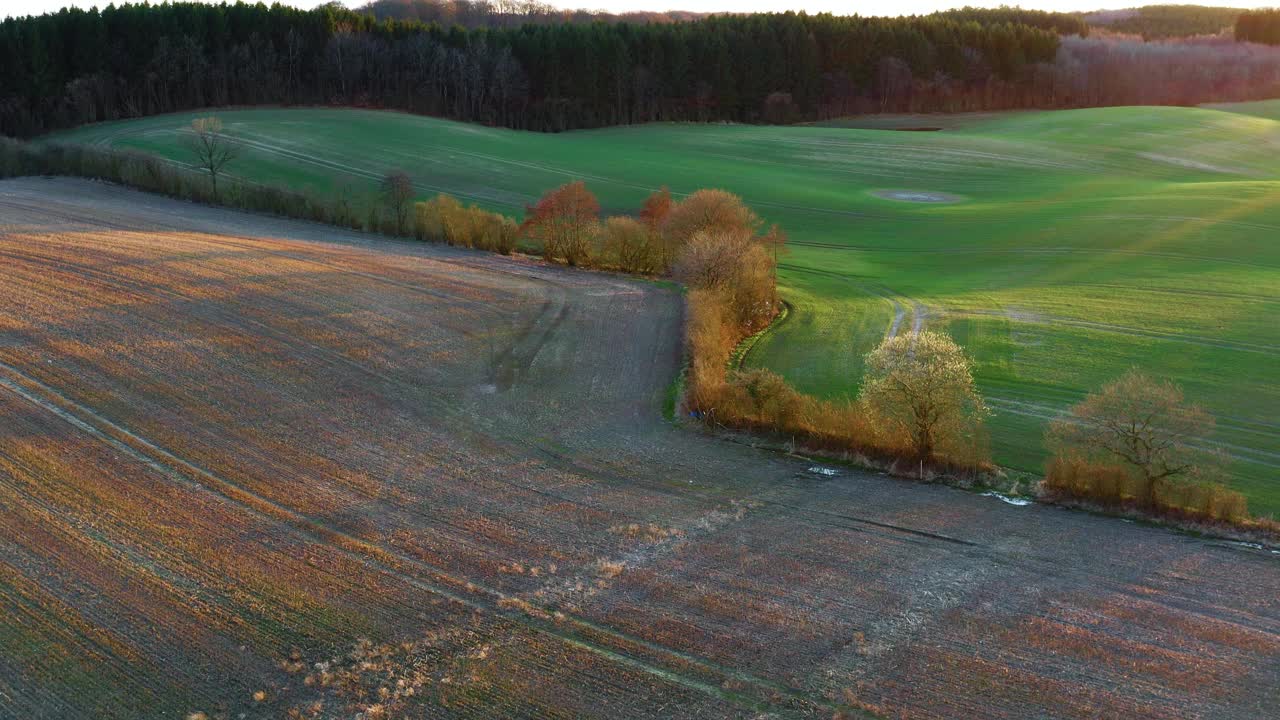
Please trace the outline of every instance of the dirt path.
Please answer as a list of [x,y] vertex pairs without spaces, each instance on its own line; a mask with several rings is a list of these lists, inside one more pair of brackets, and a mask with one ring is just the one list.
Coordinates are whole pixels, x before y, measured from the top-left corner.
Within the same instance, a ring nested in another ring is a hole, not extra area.
[[[181,717],[192,712],[271,718],[321,703],[320,717],[349,717],[379,704],[397,714],[455,717],[829,717],[838,712],[920,717],[1259,717],[1280,700],[1280,560],[1269,554],[1046,507],[1013,507],[989,498],[844,470],[829,478],[808,472],[811,463],[728,444],[661,421],[662,394],[680,364],[680,297],[648,283],[178,203],[87,182],[33,179],[0,183],[0,639],[0,717]],[[893,332],[905,332],[908,303],[918,332],[927,309],[878,287],[894,310]]]

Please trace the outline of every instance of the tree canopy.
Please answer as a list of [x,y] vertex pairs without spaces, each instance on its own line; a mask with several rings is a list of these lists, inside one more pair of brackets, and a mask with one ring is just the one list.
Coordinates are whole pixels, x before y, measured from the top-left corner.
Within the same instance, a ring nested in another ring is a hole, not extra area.
[[1280,9],[1264,9],[1241,13],[1235,23],[1235,36],[1237,40],[1272,45],[1280,45]]
[[935,81],[940,75],[969,82],[1018,82],[1028,66],[1053,60],[1059,43],[1056,32],[995,16],[870,18],[788,13],[714,16],[682,22],[545,22],[471,28],[410,20],[385,20],[330,4],[308,11],[283,5],[176,3],[158,5],[130,4],[3,20],[0,32],[0,134],[29,135],[78,124],[212,106],[293,103],[379,106],[540,131],[663,120],[763,121],[769,96],[788,98],[787,118],[802,119],[853,107],[853,99],[909,91],[900,82],[886,87],[878,69],[883,58],[895,58],[916,78]]
[[1047,444],[1057,452],[1102,462],[1119,463],[1141,479],[1140,501],[1149,504],[1162,483],[1193,474],[1213,454],[1205,450],[1207,438],[1214,430],[1214,419],[1199,406],[1185,401],[1181,389],[1172,383],[1157,381],[1136,370],[1131,370],[1073,407],[1068,416],[1054,421],[1047,432]]
[[948,335],[924,330],[917,335],[905,334],[887,338],[867,356],[862,398],[882,418],[901,425],[919,457],[924,460],[933,459],[936,453],[967,456],[988,412],[973,380],[970,359]]

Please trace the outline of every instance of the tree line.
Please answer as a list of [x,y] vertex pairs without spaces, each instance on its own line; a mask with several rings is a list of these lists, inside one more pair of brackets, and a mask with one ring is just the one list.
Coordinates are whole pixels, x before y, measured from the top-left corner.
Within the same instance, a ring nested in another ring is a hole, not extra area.
[[0,29],[0,135],[28,136],[79,124],[215,106],[297,104],[374,106],[541,132],[656,121],[721,121],[785,123],[876,112],[934,112],[1136,104],[1179,104],[1258,99],[1280,92],[1280,54],[1264,46],[1221,39],[1155,43],[1086,37],[1087,28],[1076,16],[1011,9],[964,9],[911,18],[867,18],[785,13],[634,21],[621,19],[564,22],[564,17],[514,25],[512,17],[542,17],[537,5],[494,5],[456,0],[440,22],[464,19],[475,27],[385,19],[331,5],[307,11],[280,5],[126,5],[4,20]]
[[539,0],[373,0],[355,8],[359,12],[373,15],[380,20],[414,20],[425,23],[437,23],[446,27],[456,24],[468,28],[516,27],[526,24],[590,23],[601,22],[657,23],[696,20],[709,14],[675,10],[661,11],[638,11],[619,13],[585,9],[565,10]]
[[[706,18],[713,14],[674,10],[658,11],[634,11],[619,13],[582,9],[568,10],[537,0],[371,0],[357,8],[358,12],[373,14],[377,19],[414,20],[447,26],[455,24],[468,28],[487,27],[511,27],[526,24],[583,23],[664,23],[688,21]],[[982,8],[965,7],[932,13],[928,17],[977,22],[983,25],[1005,23],[1031,26],[1064,34],[1088,35],[1089,25],[1079,14],[1026,10],[1016,7]]]
[[1232,27],[1243,10],[1239,8],[1211,7],[1192,5],[1151,5],[1138,8],[1099,11],[1085,15],[1083,19],[1092,26],[1116,33],[1141,36],[1144,40],[1179,38],[1219,34]]
[[988,86],[1022,84],[1031,66],[1053,62],[1059,43],[1057,32],[1021,23],[953,17],[867,18],[785,13],[709,17],[685,22],[523,24],[517,27],[465,27],[382,19],[330,5],[307,11],[280,5],[175,3],[160,5],[125,5],[4,20],[0,33],[0,133],[22,137],[79,124],[204,107],[276,103],[378,106],[539,131],[655,121],[787,122],[843,113],[857,107],[894,108],[917,80],[946,81],[956,91],[984,97]]
[[1280,9],[1260,9],[1260,10],[1242,12],[1235,21],[1235,38],[1240,41],[1258,43],[1269,45],[1280,45]]

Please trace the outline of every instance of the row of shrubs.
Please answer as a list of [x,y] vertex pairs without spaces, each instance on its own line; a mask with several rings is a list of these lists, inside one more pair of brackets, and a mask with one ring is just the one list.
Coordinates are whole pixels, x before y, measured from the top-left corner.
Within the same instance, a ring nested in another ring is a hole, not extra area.
[[207,176],[146,153],[74,144],[30,143],[0,137],[0,177],[39,175],[65,175],[104,180],[180,199],[324,223],[358,230],[375,231],[382,229],[384,220],[379,212],[370,212],[367,205],[342,196],[332,196],[225,178],[216,197]]
[[[669,274],[688,288],[686,339],[689,363],[683,409],[709,422],[723,426],[780,433],[805,446],[860,455],[892,465],[905,461],[913,473],[924,469],[969,474],[992,470],[981,422],[985,409],[974,391],[967,358],[947,337],[932,333],[886,341],[870,358],[862,397],[830,401],[801,393],[772,371],[736,369],[731,359],[742,340],[767,327],[780,307],[776,289],[777,258],[785,249],[786,236],[776,227],[768,228],[738,197],[720,190],[701,190],[677,202],[665,188],[649,196],[635,216],[599,217],[600,204],[580,181],[552,190],[526,211],[524,223],[444,195],[412,204],[412,187],[403,171],[390,172],[382,194],[358,200],[350,190],[323,195],[224,178],[217,194],[206,176],[148,154],[79,145],[31,144],[0,137],[0,177],[41,174],[97,178],[183,199],[505,254],[514,253],[524,239],[550,261],[648,275]],[[1240,524],[1251,523],[1244,496],[1216,482],[1172,477],[1156,484],[1142,478],[1136,469],[1089,452],[1091,440],[1078,437],[1059,448],[1047,466],[1043,490],[1052,497],[1140,509],[1183,518]],[[924,445],[910,415],[866,391],[876,385],[869,372],[897,352],[906,365],[940,346],[945,365],[959,363],[961,398],[978,410],[938,424]],[[1162,413],[1188,423],[1203,411],[1181,406],[1181,394],[1170,387],[1126,376],[1096,395],[1105,401],[1108,392],[1122,399],[1164,398]],[[1090,396],[1065,423],[1055,423],[1049,434],[1080,436],[1079,428],[1090,426]]]
[[[906,461],[914,474],[925,469],[967,474],[992,470],[981,434],[967,431],[981,426],[981,416],[967,416],[968,423],[934,423],[938,442],[921,446],[910,431],[914,421],[898,401],[879,402],[870,394],[847,400],[826,400],[801,393],[777,373],[762,369],[742,370],[731,362],[737,345],[769,324],[781,306],[776,291],[777,254],[785,250],[785,236],[776,227],[762,233],[763,224],[738,198],[717,190],[706,196],[694,195],[677,205],[662,227],[674,252],[673,275],[689,289],[686,335],[690,364],[686,380],[688,409],[711,422],[730,427],[777,432],[802,445],[823,450],[855,454],[891,464]],[[907,354],[913,346],[888,341],[875,351]],[[920,344],[947,343],[955,356],[964,355],[949,339],[929,334]],[[686,212],[686,203],[698,205]]]
[[614,270],[648,276],[664,274],[670,270],[674,254],[666,235],[659,231],[659,223],[672,206],[671,194],[665,188],[653,194],[641,210],[639,217],[617,216],[599,219],[599,202],[581,182],[573,182],[550,191],[535,205],[527,209],[525,222],[519,225],[511,218],[474,205],[467,207],[449,195],[441,194],[428,201],[414,204],[412,235],[418,239],[510,255],[518,249],[521,239],[527,239],[545,258],[574,266]]
[[1055,455],[1048,462],[1043,488],[1053,498],[1093,502],[1114,508],[1133,507],[1158,514],[1193,520],[1245,524],[1250,520],[1246,496],[1217,482],[1194,479],[1169,479],[1150,488],[1145,480],[1131,469],[1119,464],[1069,455]]
[[[632,216],[600,217],[600,203],[581,181],[555,188],[528,209],[523,223],[445,195],[410,205],[413,188],[404,171],[389,171],[380,194],[360,198],[347,189],[324,195],[247,182],[223,174],[216,196],[208,176],[144,153],[71,144],[29,143],[6,139],[0,142],[0,176],[47,174],[97,178],[187,200],[310,220],[344,227],[509,254],[525,239],[551,261],[645,275],[669,274],[689,287],[686,339],[690,363],[684,409],[719,425],[780,432],[806,445],[886,459],[919,460],[901,424],[859,400],[825,400],[802,394],[776,374],[766,370],[741,371],[730,366],[732,350],[744,338],[766,327],[780,308],[776,287],[776,257],[785,250],[786,237],[778,227],[769,227],[737,197],[722,190],[700,190],[677,202],[665,188],[653,193]],[[984,447],[954,443],[924,461],[957,469],[989,468]]]
[[509,255],[516,250],[519,238],[519,227],[511,218],[475,206],[465,207],[455,198],[442,194],[429,201],[415,203],[413,234],[420,241],[441,242],[460,247],[477,249]]
[[993,471],[980,419],[938,427],[938,445],[923,454],[911,436],[909,420],[863,396],[847,399],[824,399],[801,393],[778,374],[766,369],[739,369],[730,361],[735,348],[749,333],[734,322],[727,297],[696,289],[690,292],[687,328],[690,361],[686,400],[690,409],[710,422],[728,427],[778,433],[802,446],[823,451],[849,454],[887,466],[901,474],[936,473],[971,477]]

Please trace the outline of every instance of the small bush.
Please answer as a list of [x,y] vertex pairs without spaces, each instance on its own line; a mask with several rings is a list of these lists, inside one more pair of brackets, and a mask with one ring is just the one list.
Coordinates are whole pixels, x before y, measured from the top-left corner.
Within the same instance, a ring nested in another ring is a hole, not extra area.
[[457,204],[456,200],[448,196],[441,194],[429,201],[416,203],[414,207],[414,234],[417,239],[432,242],[445,242],[445,235],[442,207],[446,203],[451,202]]
[[607,219],[603,227],[602,253],[604,262],[626,272],[641,274],[656,274],[665,268],[660,237],[646,224],[629,217],[612,217]]

